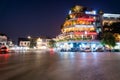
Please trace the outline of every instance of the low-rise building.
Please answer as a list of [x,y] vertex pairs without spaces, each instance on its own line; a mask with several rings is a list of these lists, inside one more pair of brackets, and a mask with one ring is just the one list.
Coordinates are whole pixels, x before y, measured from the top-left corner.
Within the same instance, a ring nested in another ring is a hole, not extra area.
[[18,45],[21,47],[27,47],[39,49],[46,48],[50,45],[48,45],[49,39],[44,37],[29,37],[27,38],[19,38],[18,41]]
[[104,13],[103,16],[103,21],[102,22],[103,26],[107,24],[108,25],[110,25],[116,22],[120,22],[120,14],[114,14],[108,13]]
[[27,38],[19,38],[18,41],[18,45],[21,47],[30,47],[30,40]]
[[3,46],[7,46],[7,41],[8,39],[6,35],[1,33],[0,34],[0,46],[5,45]]

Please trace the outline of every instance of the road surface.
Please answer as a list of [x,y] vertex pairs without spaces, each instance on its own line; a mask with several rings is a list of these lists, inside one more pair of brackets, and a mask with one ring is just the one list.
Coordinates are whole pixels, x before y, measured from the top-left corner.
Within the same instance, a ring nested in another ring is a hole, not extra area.
[[23,52],[17,53],[19,52],[14,53],[4,54],[0,54],[0,80],[119,80],[120,78],[120,53],[106,52],[52,52],[54,51],[46,52],[41,52],[37,51],[39,52]]

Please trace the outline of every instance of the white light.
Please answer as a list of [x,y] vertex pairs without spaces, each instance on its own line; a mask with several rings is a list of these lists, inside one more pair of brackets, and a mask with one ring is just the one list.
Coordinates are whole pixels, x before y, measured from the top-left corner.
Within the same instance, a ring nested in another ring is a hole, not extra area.
[[95,15],[96,13],[96,11],[85,11],[86,14],[91,14]]
[[85,31],[85,34],[87,34],[87,31]]
[[110,17],[119,18],[120,16],[120,14],[115,14],[105,13],[104,12],[103,17]]
[[75,25],[75,27],[95,27],[92,25]]
[[96,44],[92,44],[92,47],[95,48],[96,46]]
[[71,14],[71,10],[70,9],[69,14]]
[[31,36],[26,37],[29,39],[31,39]]
[[85,45],[86,44],[82,43],[82,47],[85,47]]
[[73,43],[72,44],[71,42],[70,47],[73,48]]

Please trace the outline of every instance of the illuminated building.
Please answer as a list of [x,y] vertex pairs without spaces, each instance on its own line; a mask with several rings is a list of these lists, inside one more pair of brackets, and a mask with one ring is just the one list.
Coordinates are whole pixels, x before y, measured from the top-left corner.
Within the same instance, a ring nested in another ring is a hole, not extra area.
[[119,38],[120,34],[120,28],[119,30],[120,22],[120,14],[112,14],[104,13],[103,16],[103,23],[102,21],[103,27],[103,31],[106,32],[104,31],[108,31],[112,33],[113,33],[113,34],[115,37],[117,42],[120,42],[120,36]]
[[46,49],[48,46],[49,39],[48,39],[45,37],[32,37],[28,36],[27,38],[19,38],[18,41],[18,45],[21,47],[27,47],[39,49]]
[[7,45],[7,41],[8,39],[6,35],[1,33],[0,34],[0,46],[5,45],[6,46]]
[[103,22],[102,23],[103,25],[108,24],[109,25],[116,22],[120,22],[120,14],[116,14],[104,13],[103,16]]
[[104,13],[103,16],[103,23],[102,21],[103,28],[103,32],[111,32],[114,36],[116,40],[116,47],[115,45],[114,49],[118,49],[120,52],[120,27],[119,29],[120,25],[120,14],[116,14]]
[[112,14],[104,13],[103,15],[103,19],[102,23],[103,27],[103,32],[108,32],[108,31],[114,34],[115,34],[116,40],[119,41],[118,38],[117,36],[116,38],[116,33],[117,35],[120,34],[120,28],[119,30],[120,22],[120,14]]
[[48,43],[49,39],[43,38],[39,38],[41,37],[37,38],[36,43],[36,48],[39,49],[47,49],[48,47]]
[[19,38],[18,41],[18,45],[21,47],[30,47],[30,40],[27,38]]
[[[94,50],[98,44],[100,44],[98,40],[100,36],[101,32],[101,27],[102,21],[101,23],[102,14],[101,14],[98,12],[92,9],[87,8],[82,6],[77,5],[73,7],[72,7],[67,16],[65,21],[61,27],[61,34],[56,37],[56,41],[59,43],[55,44],[58,46],[56,47],[64,46],[62,45],[69,47],[68,49],[75,48],[76,48],[76,47],[81,49],[84,48],[84,49],[89,48],[90,50]],[[74,45],[71,45],[72,44]]]

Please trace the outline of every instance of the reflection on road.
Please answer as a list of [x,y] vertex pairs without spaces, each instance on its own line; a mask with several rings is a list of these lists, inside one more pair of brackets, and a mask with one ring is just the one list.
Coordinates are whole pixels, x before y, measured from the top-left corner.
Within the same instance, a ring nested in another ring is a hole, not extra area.
[[6,63],[7,65],[9,61],[10,54],[0,54],[0,69],[2,67],[6,67]]
[[21,52],[5,54],[0,54],[0,80],[98,80],[96,79],[103,80],[116,80],[120,79],[120,67],[119,69],[120,63],[120,55],[119,53],[101,52],[103,53],[97,52],[55,52],[52,50],[48,51],[44,51],[28,52]]

